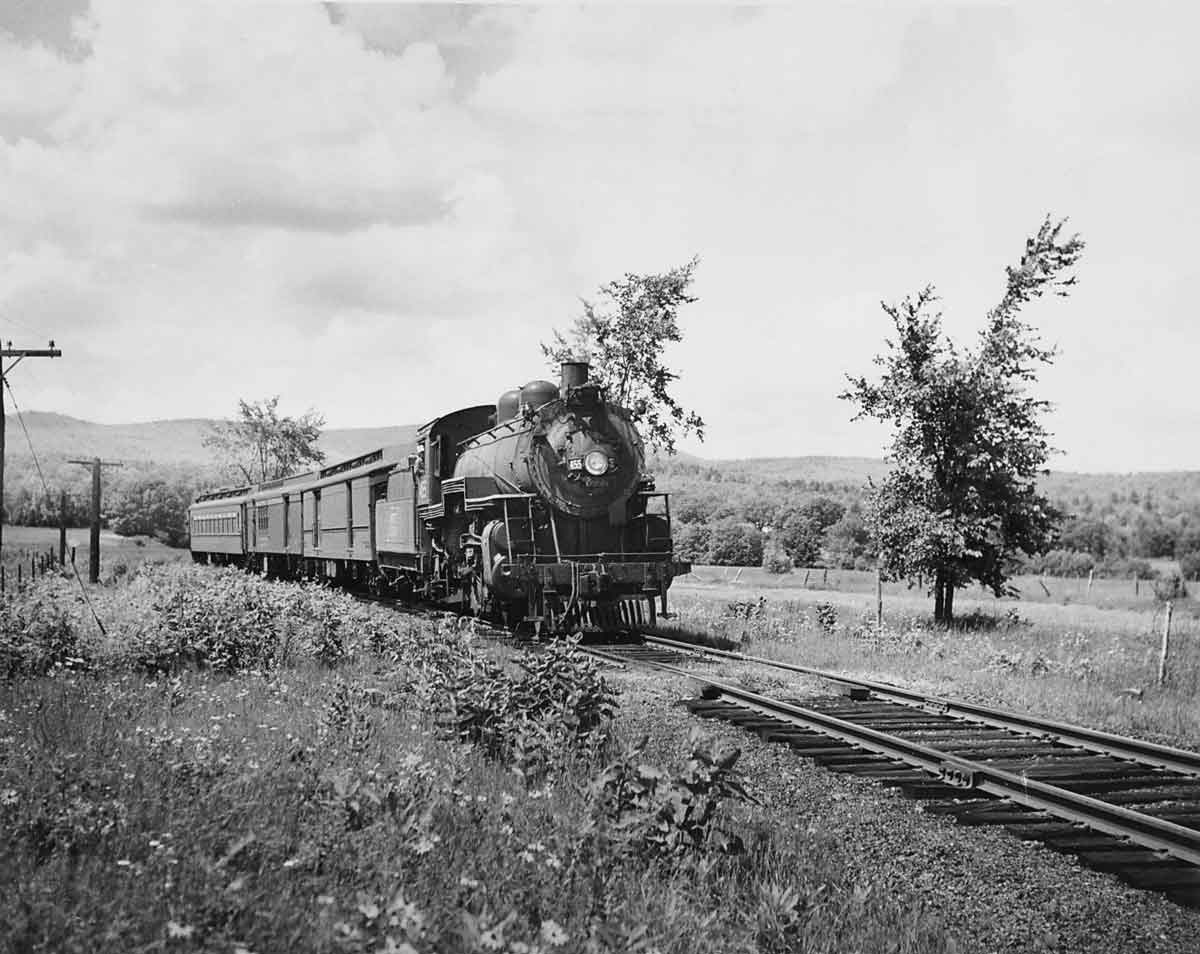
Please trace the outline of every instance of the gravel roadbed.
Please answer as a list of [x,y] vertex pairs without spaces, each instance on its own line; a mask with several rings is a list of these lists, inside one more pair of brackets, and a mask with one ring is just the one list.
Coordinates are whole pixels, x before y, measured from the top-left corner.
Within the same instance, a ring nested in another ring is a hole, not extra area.
[[[732,743],[743,752],[737,765],[766,812],[784,824],[798,824],[826,836],[849,876],[902,887],[940,918],[963,954],[1029,951],[1197,954],[1200,950],[1200,912],[1180,907],[1159,895],[1132,888],[1110,875],[1084,868],[1072,857],[1015,837],[999,827],[960,827],[948,816],[923,813],[922,803],[872,781],[831,772],[793,754],[785,745],[763,742],[751,733],[721,722],[694,718],[679,702],[696,694],[694,682],[662,673],[614,668],[605,674],[622,693],[618,727],[627,739],[649,736],[647,754],[666,762],[684,757],[689,734],[699,725],[706,734]],[[811,682],[772,681],[761,690],[773,692],[788,686],[794,694],[814,687]],[[736,673],[722,666],[720,679]]]

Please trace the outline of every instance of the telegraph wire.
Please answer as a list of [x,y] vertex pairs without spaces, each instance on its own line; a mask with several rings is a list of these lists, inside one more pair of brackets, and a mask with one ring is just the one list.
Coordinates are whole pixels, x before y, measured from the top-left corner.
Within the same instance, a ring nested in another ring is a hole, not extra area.
[[[33,443],[14,393],[7,376],[3,376],[3,384],[12,400],[14,411],[27,443],[46,498],[50,500],[52,496]],[[102,635],[107,637],[107,632],[92,602],[75,564],[72,559],[71,568],[74,576],[77,581],[84,599],[93,618]]]

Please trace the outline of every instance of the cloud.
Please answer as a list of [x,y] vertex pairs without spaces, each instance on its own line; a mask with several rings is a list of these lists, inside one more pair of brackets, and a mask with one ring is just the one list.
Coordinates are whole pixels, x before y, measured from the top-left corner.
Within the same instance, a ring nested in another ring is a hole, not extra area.
[[[875,452],[879,436],[847,423],[849,410],[835,399],[845,372],[864,372],[888,329],[876,306],[934,280],[944,294],[948,328],[968,336],[999,292],[1003,267],[1047,210],[1070,214],[1090,242],[1078,295],[1036,315],[1065,356],[1045,382],[1077,447],[1118,447],[1083,423],[1078,394],[1088,394],[1097,420],[1118,420],[1119,390],[1088,383],[1093,369],[1124,366],[1130,392],[1184,405],[1188,347],[1169,348],[1167,373],[1155,375],[1153,351],[1164,340],[1186,345],[1196,133],[1197,72],[1187,47],[1189,11],[977,6],[567,6],[175,4],[96,0],[65,42],[70,5],[0,35],[0,333],[16,338],[8,316],[62,343],[68,359],[41,373],[47,407],[108,420],[226,412],[241,394],[280,392],[342,424],[415,421],[543,373],[537,343],[578,313],[578,296],[627,271],[661,271],[700,254],[695,303],[682,316],[687,339],[673,352],[680,399],[709,419],[707,454]],[[1142,449],[1160,438],[1134,431],[1119,446]],[[70,389],[49,383],[69,366]]]
[[78,69],[40,42],[24,46],[0,30],[0,137],[35,136],[44,124],[61,114],[77,94],[81,78]]

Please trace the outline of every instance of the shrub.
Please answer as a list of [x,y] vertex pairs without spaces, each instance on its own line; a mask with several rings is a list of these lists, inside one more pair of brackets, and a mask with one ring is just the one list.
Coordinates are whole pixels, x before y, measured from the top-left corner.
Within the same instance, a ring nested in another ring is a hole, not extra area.
[[1100,576],[1108,578],[1131,579],[1135,577],[1142,580],[1153,580],[1159,575],[1148,561],[1138,558],[1108,557],[1097,568],[1097,572]]
[[478,744],[489,756],[511,763],[517,772],[530,778],[542,773],[556,748],[565,745],[572,748],[603,747],[615,708],[615,696],[591,658],[577,651],[577,640],[557,640],[540,652],[526,652],[518,661],[524,675],[515,678],[491,661],[473,655],[461,659],[450,679],[451,713],[444,725],[457,740]]
[[823,631],[828,635],[832,635],[836,628],[838,620],[837,608],[833,604],[826,602],[819,602],[814,606],[814,610],[818,624]]
[[730,619],[761,620],[766,617],[766,597],[760,597],[756,600],[737,600],[727,603],[724,618]]
[[0,599],[0,672],[6,679],[18,675],[44,674],[56,668],[77,667],[85,665],[87,654],[81,645],[77,623],[62,592],[62,580],[50,579],[37,582],[13,599]]
[[647,739],[643,740],[610,764],[591,782],[590,795],[595,808],[592,834],[617,845],[622,850],[640,855],[659,856],[711,849],[732,854],[744,848],[739,834],[718,824],[724,801],[752,801],[733,768],[741,752],[735,748],[715,754],[710,743],[694,742],[692,753],[683,770],[673,778],[659,768],[640,761]]
[[745,566],[761,566],[763,559],[763,534],[753,523],[731,519],[724,519],[712,524],[709,547],[705,561],[714,565]]
[[793,564],[792,559],[779,541],[773,539],[765,546],[762,567],[770,574],[786,574],[793,572]]
[[1178,573],[1154,581],[1153,585],[1156,599],[1163,602],[1172,600],[1185,599],[1189,592],[1183,579]]
[[1035,574],[1043,573],[1058,577],[1084,577],[1095,568],[1096,561],[1090,553],[1075,550],[1055,549],[1032,559],[1029,564],[1029,571]]
[[1179,561],[1180,565],[1180,573],[1183,579],[1195,581],[1200,580],[1200,551],[1192,551],[1182,556]]

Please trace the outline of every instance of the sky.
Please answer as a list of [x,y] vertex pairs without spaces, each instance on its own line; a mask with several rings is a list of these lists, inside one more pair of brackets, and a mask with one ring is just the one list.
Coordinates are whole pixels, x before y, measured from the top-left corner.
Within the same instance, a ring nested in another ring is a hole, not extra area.
[[31,348],[55,338],[64,358],[27,360],[10,377],[19,405],[107,423],[232,415],[238,400],[280,395],[284,412],[320,411],[332,427],[418,423],[549,373],[538,345],[572,322],[601,285],[626,273],[660,273],[699,255],[694,302],[679,313],[684,340],[667,351],[679,401],[705,418],[707,441],[683,440],[679,449],[711,458],[881,454],[889,434],[838,399],[848,374],[869,374],[890,330],[881,306],[934,283],[949,333],[969,342],[1004,289],[1004,270],[1047,214],[1066,218],[1087,243],[1074,296],[1037,302],[1025,315],[1061,353],[1035,390],[1051,402],[1056,470],[1200,469],[1200,328],[1194,307],[1200,222],[1200,5],[1175,3],[946,3],[514,6],[0,0],[0,338]]

